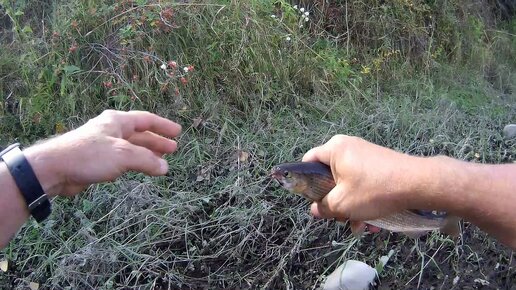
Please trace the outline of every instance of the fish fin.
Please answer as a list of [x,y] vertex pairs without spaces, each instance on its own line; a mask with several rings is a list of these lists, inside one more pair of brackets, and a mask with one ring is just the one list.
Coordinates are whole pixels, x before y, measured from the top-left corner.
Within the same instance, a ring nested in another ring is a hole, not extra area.
[[364,233],[366,228],[366,224],[364,222],[358,221],[350,221],[350,228],[352,232],[352,233],[357,239],[362,237]]
[[456,216],[448,216],[445,221],[445,224],[441,227],[440,231],[454,238],[458,237],[460,233],[460,220],[462,219]]
[[410,238],[415,239],[417,239],[423,236],[429,232],[427,231],[414,231],[410,232],[401,232]]

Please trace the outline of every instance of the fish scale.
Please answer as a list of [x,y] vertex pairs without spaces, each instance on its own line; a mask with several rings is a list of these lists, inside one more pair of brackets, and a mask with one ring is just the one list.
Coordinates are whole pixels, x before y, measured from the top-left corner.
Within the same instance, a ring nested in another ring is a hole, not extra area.
[[401,231],[408,232],[415,232],[437,230],[441,228],[445,218],[425,218],[420,215],[413,213],[409,211],[405,211],[401,213],[396,213],[389,216],[381,219],[365,221],[366,223],[395,232]]

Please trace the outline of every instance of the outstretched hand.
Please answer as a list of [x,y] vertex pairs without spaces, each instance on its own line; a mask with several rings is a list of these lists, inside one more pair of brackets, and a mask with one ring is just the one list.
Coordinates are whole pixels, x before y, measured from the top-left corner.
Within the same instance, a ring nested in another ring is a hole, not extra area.
[[24,151],[29,161],[33,167],[45,191],[50,195],[72,196],[85,189],[88,185],[101,182],[113,181],[127,171],[137,171],[153,176],[164,175],[168,170],[168,165],[163,156],[177,150],[177,143],[169,138],[177,137],[181,132],[181,125],[146,111],[133,111],[127,112],[107,110],[80,127],[64,134],[28,148]]

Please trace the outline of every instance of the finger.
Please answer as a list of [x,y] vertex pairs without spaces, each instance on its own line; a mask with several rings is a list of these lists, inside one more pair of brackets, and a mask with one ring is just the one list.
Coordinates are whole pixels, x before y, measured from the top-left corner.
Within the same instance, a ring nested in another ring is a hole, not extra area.
[[303,162],[312,162],[316,161],[321,162],[326,164],[330,164],[330,159],[331,153],[329,149],[328,149],[326,145],[322,145],[322,146],[315,147],[306,152],[302,159]]
[[168,169],[168,162],[165,160],[156,156],[154,152],[144,147],[138,146],[131,143],[127,142],[124,146],[123,154],[120,155],[119,163],[122,168],[122,171],[135,171],[143,173],[148,175],[153,176],[163,175],[167,173]]
[[172,140],[148,131],[136,133],[130,137],[129,137],[128,141],[135,145],[141,146],[153,151],[158,154],[162,154],[173,153],[177,149],[177,145],[176,141]]
[[364,222],[358,221],[351,221],[350,224],[350,228],[352,232],[352,234],[356,237],[361,237],[364,233],[366,228],[366,224]]
[[333,218],[342,219],[346,219],[348,218],[342,215],[338,215],[334,213],[329,210],[327,205],[323,204],[323,203],[324,198],[321,202],[316,202],[312,203],[311,208],[311,212],[314,217],[328,219]]
[[332,189],[321,201],[312,203],[311,208],[311,212],[315,217],[322,218],[348,219],[349,217],[344,212],[340,212],[336,211],[337,206],[341,198],[338,196],[343,194],[341,185],[338,185]]
[[127,113],[128,118],[132,119],[134,124],[133,130],[136,132],[140,132],[149,131],[165,136],[172,138],[177,137],[181,132],[181,126],[177,123],[149,112],[141,111],[131,111]]
[[135,133],[149,131],[171,138],[178,136],[181,132],[181,126],[175,122],[146,111],[130,111],[126,112],[120,111],[110,111],[106,113],[118,123],[121,127],[122,132],[122,136],[125,140]]

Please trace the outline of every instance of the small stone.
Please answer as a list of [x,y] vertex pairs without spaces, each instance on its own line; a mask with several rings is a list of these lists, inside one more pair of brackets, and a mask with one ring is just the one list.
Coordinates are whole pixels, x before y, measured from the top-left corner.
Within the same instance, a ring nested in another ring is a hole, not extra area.
[[460,278],[461,277],[457,276],[453,279],[453,283],[452,281],[453,285],[455,285],[459,282]]
[[355,260],[346,261],[330,274],[326,279],[323,286],[323,290],[338,290],[342,289],[359,290],[368,290],[375,280],[378,274],[375,268],[373,268],[365,263]]
[[482,279],[478,278],[473,281],[476,283],[478,283],[484,286],[486,286],[490,285],[489,281]]
[[516,137],[516,124],[508,124],[510,125],[506,125],[503,130],[504,137],[507,139],[512,139]]

